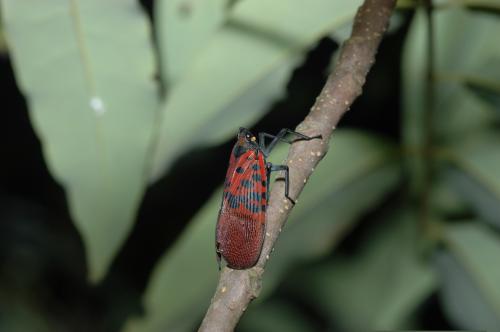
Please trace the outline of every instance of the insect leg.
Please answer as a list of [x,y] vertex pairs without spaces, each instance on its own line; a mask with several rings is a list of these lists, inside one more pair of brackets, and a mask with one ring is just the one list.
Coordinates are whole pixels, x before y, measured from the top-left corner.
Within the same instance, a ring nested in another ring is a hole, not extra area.
[[[321,135],[317,135],[312,137],[304,135],[286,128],[282,128],[277,135],[273,135],[266,133],[259,133],[259,147],[263,152],[265,156],[268,156],[272,149],[274,148],[278,141],[282,141],[291,144],[298,140],[310,140],[323,137]],[[292,134],[298,137],[298,139],[292,140],[285,139],[286,134]],[[266,147],[265,141],[266,138],[272,138],[272,140]]]
[[295,205],[295,201],[290,197],[289,196],[289,167],[286,165],[274,165],[270,163],[267,163],[267,168],[268,166],[269,173],[276,171],[284,171],[285,179],[285,197],[294,205]]

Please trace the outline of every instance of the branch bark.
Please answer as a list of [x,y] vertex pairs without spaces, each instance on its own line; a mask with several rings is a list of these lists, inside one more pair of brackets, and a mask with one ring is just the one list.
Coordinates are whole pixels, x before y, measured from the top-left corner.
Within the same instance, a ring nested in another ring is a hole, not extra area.
[[[323,140],[299,141],[291,145],[287,161],[290,171],[290,196],[296,201],[313,170],[327,152],[329,139],[343,114],[347,112],[354,101],[361,93],[368,73],[375,60],[375,55],[389,21],[396,0],[365,0],[355,17],[351,36],[343,45],[334,70],[329,76],[327,81],[311,110],[302,123],[295,130],[309,136],[322,134]],[[250,302],[259,295],[265,265],[284,224],[293,207],[284,196],[283,181],[275,183],[271,192],[269,205],[267,211],[266,236],[260,258],[255,267],[245,270],[234,270],[226,267],[222,271],[216,291],[199,330],[204,332],[232,331]]]

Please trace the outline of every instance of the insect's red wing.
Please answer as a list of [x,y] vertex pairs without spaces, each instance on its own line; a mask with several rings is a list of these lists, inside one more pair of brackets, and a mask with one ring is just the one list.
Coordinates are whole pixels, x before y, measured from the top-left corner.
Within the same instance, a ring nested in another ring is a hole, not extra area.
[[267,203],[267,174],[264,157],[260,151],[254,150],[248,150],[237,158],[232,154],[230,164],[226,177],[222,204],[217,225],[216,238],[217,251],[223,256],[229,267],[236,269],[245,269],[253,266],[258,260],[264,239],[265,225],[265,214]]

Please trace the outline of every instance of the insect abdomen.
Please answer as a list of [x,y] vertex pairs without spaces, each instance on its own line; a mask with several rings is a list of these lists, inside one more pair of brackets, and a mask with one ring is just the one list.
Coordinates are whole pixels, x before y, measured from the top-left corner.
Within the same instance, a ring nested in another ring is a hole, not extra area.
[[228,267],[235,269],[246,269],[255,265],[260,255],[261,250],[264,238],[265,227],[264,222],[242,216],[238,216],[222,210],[218,221],[216,239],[218,250],[227,263]]

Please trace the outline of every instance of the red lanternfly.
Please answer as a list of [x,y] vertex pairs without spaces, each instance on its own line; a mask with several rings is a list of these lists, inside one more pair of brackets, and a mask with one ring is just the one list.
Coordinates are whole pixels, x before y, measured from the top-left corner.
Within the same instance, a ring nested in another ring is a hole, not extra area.
[[[248,130],[244,128],[240,128],[237,141],[232,151],[226,176],[224,186],[223,198],[219,214],[216,231],[216,252],[220,270],[221,255],[227,263],[228,267],[235,269],[246,269],[255,265],[260,255],[264,239],[266,216],[266,210],[268,202],[270,173],[274,171],[284,171],[285,181],[285,196],[294,204],[293,200],[289,197],[289,171],[287,165],[276,165],[266,162],[267,157],[279,140],[290,144],[294,142],[283,138],[288,134],[292,134],[298,137],[298,140],[309,140],[322,137],[320,136],[309,137],[287,129],[282,129],[276,136],[265,133],[259,133],[258,143],[255,136]],[[265,138],[273,138],[266,147]]]

